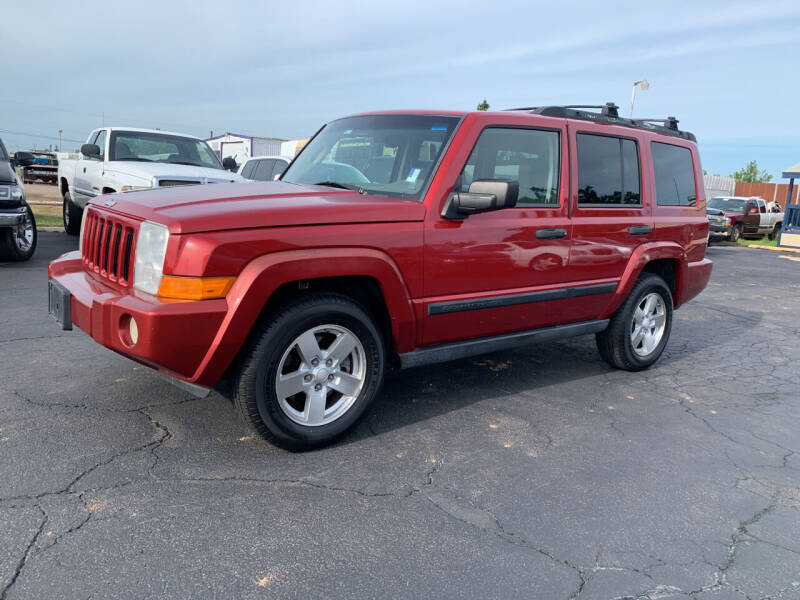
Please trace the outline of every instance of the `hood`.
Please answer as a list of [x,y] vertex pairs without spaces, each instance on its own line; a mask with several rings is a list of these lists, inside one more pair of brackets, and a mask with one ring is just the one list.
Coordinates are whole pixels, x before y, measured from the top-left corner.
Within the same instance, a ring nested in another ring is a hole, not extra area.
[[0,184],[7,185],[16,183],[16,175],[9,162],[0,160]]
[[725,214],[723,210],[713,208],[709,208],[707,207],[706,209],[707,215],[721,216]]
[[164,178],[174,177],[198,179],[206,178],[218,182],[240,182],[245,180],[239,175],[226,170],[168,163],[129,161],[112,161],[107,164],[106,172],[116,172],[140,178],[149,182],[153,176]]
[[427,210],[421,202],[383,196],[365,195],[352,191],[313,185],[303,185],[277,181],[258,183],[226,184],[163,188],[108,195],[93,199],[90,203],[105,209],[167,225],[171,233],[176,234],[221,230],[308,225],[422,221]]

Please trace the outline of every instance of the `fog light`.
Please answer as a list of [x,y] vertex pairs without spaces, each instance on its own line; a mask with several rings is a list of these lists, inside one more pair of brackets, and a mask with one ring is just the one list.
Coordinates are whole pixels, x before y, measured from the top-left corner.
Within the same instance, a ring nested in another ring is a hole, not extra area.
[[135,345],[138,340],[139,331],[138,333],[138,327],[137,323],[133,317],[131,317],[128,324],[129,334],[131,345]]
[[139,334],[138,325],[134,318],[130,314],[125,314],[120,318],[119,329],[119,336],[123,344],[128,347],[134,347],[138,341]]

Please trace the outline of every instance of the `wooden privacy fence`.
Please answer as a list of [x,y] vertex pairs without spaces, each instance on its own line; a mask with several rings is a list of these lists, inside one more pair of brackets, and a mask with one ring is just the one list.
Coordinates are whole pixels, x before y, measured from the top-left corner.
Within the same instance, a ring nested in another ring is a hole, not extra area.
[[[785,210],[788,190],[788,184],[762,183],[747,183],[737,182],[735,188],[734,196],[757,196],[763,198],[766,202],[770,202],[774,201],[779,203],[781,207]],[[800,186],[795,185],[792,196],[791,204],[796,204],[800,203]]]

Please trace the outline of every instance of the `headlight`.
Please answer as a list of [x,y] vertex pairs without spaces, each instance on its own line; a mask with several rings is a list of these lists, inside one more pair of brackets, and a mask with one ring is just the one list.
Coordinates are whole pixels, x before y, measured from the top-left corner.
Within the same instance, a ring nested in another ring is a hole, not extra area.
[[134,288],[150,294],[156,295],[160,286],[169,234],[167,227],[146,220],[140,226],[137,237],[134,268]]
[[81,252],[81,256],[83,256],[82,251],[83,253],[83,243],[84,231],[85,223],[88,211],[88,205],[84,207],[82,212],[81,223],[80,227],[79,240],[79,251]]
[[20,185],[11,185],[11,199],[19,201],[24,198],[24,188]]
[[726,218],[725,220],[725,224],[726,226],[730,226],[732,222],[730,218]]
[[122,185],[120,191],[123,192],[127,192],[140,190],[151,189],[151,186],[146,186],[126,185]]

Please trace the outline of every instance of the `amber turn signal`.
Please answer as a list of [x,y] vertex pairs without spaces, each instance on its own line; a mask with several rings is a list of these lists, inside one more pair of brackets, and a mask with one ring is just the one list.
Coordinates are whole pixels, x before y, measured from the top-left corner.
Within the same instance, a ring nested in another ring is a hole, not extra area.
[[235,276],[217,277],[188,277],[164,275],[159,286],[158,296],[166,298],[189,300],[200,300],[222,298],[228,293],[236,278]]

